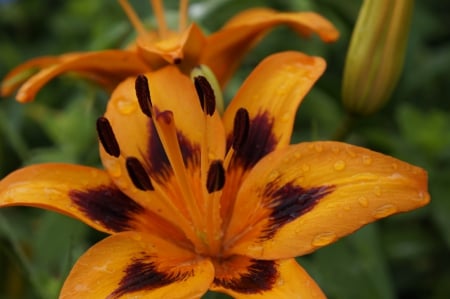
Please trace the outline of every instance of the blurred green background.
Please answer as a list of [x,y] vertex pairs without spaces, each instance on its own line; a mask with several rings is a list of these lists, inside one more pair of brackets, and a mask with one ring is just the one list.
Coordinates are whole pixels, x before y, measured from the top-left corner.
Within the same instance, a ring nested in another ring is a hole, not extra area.
[[[427,169],[432,200],[430,205],[414,212],[391,217],[370,225],[332,245],[298,260],[317,281],[329,298],[432,298],[450,298],[450,28],[450,2],[445,0],[416,1],[403,75],[389,103],[377,114],[356,120],[345,137],[346,141],[388,154]],[[35,163],[63,161],[100,167],[94,120],[103,113],[109,95],[96,86],[68,74],[54,80],[39,93],[35,102],[23,106],[10,98],[0,100],[0,178],[21,166]],[[236,12],[253,6],[266,6],[288,11],[311,10],[323,14],[339,28],[342,36],[336,44],[325,45],[316,38],[306,40],[298,38],[286,28],[276,28],[249,54],[224,93],[229,100],[244,78],[261,59],[271,53],[288,49],[294,49],[325,57],[329,68],[304,102],[298,113],[293,141],[332,139],[345,116],[340,100],[340,89],[346,51],[361,1],[307,0],[191,1],[191,18],[202,26],[206,32],[214,31]],[[116,1],[0,0],[0,78],[15,66],[30,58],[48,54],[122,47],[134,37],[134,31]],[[36,209],[19,207],[0,210],[0,298],[56,298],[62,282],[79,255],[104,236],[67,217]],[[129,1],[147,22],[154,23],[148,1]],[[167,14],[171,20],[176,18],[177,1],[167,1]],[[210,292],[205,298],[228,298]]]

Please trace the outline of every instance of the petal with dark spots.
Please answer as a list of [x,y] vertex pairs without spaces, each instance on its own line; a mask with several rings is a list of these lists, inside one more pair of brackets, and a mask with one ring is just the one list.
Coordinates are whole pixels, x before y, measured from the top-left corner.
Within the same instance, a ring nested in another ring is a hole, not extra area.
[[315,282],[306,272],[294,259],[280,260],[257,260],[242,256],[233,256],[233,257],[216,264],[216,276],[213,284],[211,288],[212,290],[228,294],[234,298],[241,299],[287,298],[293,298],[324,299],[325,296]]
[[159,271],[154,261],[152,261],[152,257],[144,254],[142,257],[133,258],[131,262],[124,271],[125,275],[120,281],[117,289],[107,297],[109,299],[118,298],[126,294],[138,291],[148,291],[162,287],[176,282],[185,280],[194,275],[194,271],[176,272],[177,271],[169,272],[163,272]]
[[426,205],[429,201],[426,172],[420,168],[394,158],[360,147],[338,142],[306,142],[273,151],[260,161],[250,172],[240,188],[224,242],[230,253],[243,254],[258,259],[286,258],[303,255],[329,244],[369,223],[396,213],[405,212]]
[[132,224],[138,215],[145,213],[145,209],[136,202],[114,186],[100,186],[93,189],[81,190],[73,190],[69,191],[69,196],[78,209],[82,212],[89,218],[96,222],[98,222],[110,230],[117,232],[129,230],[135,227]]
[[[240,166],[247,170],[255,165],[263,157],[275,149],[278,141],[273,131],[274,120],[268,112],[259,112],[257,115],[250,119],[247,135],[245,140],[241,142],[240,148],[236,151],[231,167],[236,167]],[[228,148],[232,145],[233,139],[233,135],[228,135]]]
[[263,198],[268,200],[264,203],[271,211],[269,215],[269,221],[266,228],[262,231],[261,240],[267,240],[274,236],[279,229],[286,224],[296,219],[307,212],[313,209],[316,204],[324,197],[334,190],[334,186],[323,186],[307,188],[303,188],[292,183],[288,183],[280,187],[275,183],[273,184],[268,184],[263,191]]
[[208,289],[214,279],[214,268],[209,259],[198,256],[191,250],[177,246],[166,237],[158,237],[151,233],[129,232],[121,232],[108,237],[96,244],[80,257],[65,282],[60,294],[60,299],[79,298],[106,298],[110,299],[127,298],[155,298],[160,299],[169,298],[173,299],[200,298]]

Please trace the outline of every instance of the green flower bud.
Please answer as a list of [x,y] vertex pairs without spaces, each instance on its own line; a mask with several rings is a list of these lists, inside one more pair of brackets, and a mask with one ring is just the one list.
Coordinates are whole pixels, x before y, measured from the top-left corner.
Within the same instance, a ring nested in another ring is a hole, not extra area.
[[344,105],[351,113],[366,115],[376,112],[389,99],[402,71],[407,41],[413,9],[413,0],[364,0],[351,40],[346,60],[343,82],[342,95]]

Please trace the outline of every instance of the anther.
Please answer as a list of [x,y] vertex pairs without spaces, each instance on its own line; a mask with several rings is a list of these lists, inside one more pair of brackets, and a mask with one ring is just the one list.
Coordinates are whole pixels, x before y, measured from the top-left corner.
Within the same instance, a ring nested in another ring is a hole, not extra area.
[[140,107],[142,112],[149,117],[152,117],[152,105],[148,83],[148,81],[145,75],[139,74],[136,79],[135,84],[135,89],[139,104]]
[[208,193],[210,193],[221,190],[223,187],[225,183],[225,171],[221,160],[216,160],[211,163],[207,175],[207,180],[206,185]]
[[141,163],[137,158],[133,157],[128,157],[126,160],[126,168],[128,172],[128,174],[135,187],[143,191],[154,190],[154,188],[148,175],[145,169]]
[[216,100],[214,91],[211,85],[206,78],[207,77],[201,76],[196,76],[194,79],[194,83],[200,102],[202,108],[205,113],[210,116],[214,114],[215,110]]
[[250,123],[248,111],[247,110],[243,108],[239,108],[236,113],[234,118],[233,137],[232,142],[232,146],[233,148],[236,152],[240,150],[244,144],[247,138],[249,130]]
[[106,152],[110,155],[115,157],[119,157],[120,153],[120,148],[111,126],[107,118],[105,117],[99,117],[97,120],[96,125],[98,136],[101,143]]

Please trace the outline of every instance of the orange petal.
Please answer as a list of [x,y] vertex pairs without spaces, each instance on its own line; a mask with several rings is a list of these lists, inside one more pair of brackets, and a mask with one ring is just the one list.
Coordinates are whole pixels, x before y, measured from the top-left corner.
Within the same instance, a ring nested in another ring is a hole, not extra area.
[[359,147],[339,142],[310,142],[291,146],[273,153],[256,165],[239,191],[234,211],[225,242],[232,253],[267,259],[292,257],[306,254],[331,243],[369,223],[396,213],[409,211],[425,205],[429,202],[426,172],[422,169],[388,156]]
[[306,94],[323,72],[325,68],[325,61],[318,57],[313,57],[297,52],[285,52],[269,56],[258,65],[246,80],[226,110],[223,119],[227,133],[228,141],[233,133],[234,119],[236,113],[240,108],[244,108],[249,112],[250,124],[247,137],[241,149],[235,153],[227,172],[227,181],[225,186],[222,207],[222,215],[229,215],[233,205],[233,196],[237,191],[247,172],[264,156],[280,147],[284,147],[290,143],[292,129],[297,108]]
[[[116,184],[127,194],[149,209],[167,219],[171,219],[185,229],[189,229],[192,225],[185,222],[194,222],[198,220],[189,216],[189,205],[186,205],[186,200],[191,200],[185,187],[191,185],[194,191],[205,189],[201,184],[206,183],[199,179],[201,170],[201,155],[223,158],[225,147],[225,135],[223,126],[219,114],[215,113],[206,120],[193,84],[189,77],[183,74],[174,66],[168,66],[157,71],[146,74],[149,85],[154,119],[150,118],[141,111],[135,92],[135,78],[130,78],[121,83],[113,93],[109,102],[105,116],[109,121],[120,149],[120,156],[116,157],[107,153],[101,145],[101,157],[104,165]],[[149,177],[155,190],[138,190],[128,172],[126,161],[131,157],[136,158],[145,170],[142,175]],[[183,163],[171,165],[171,161],[180,161],[180,159],[169,159],[164,146],[169,146],[169,156],[181,151]],[[171,111],[173,116],[170,126],[164,128],[161,117],[166,111]],[[200,200],[204,198],[201,193],[196,193],[193,200]],[[185,172],[187,179],[180,181],[179,172]],[[169,135],[174,125],[177,134]],[[167,134],[166,138],[160,138],[160,133]],[[179,143],[179,149],[173,145]],[[197,203],[189,201],[192,206]],[[204,203],[197,204],[203,207]],[[179,137],[174,140],[175,135]]]
[[[39,90],[53,78],[65,72],[74,71],[79,73],[84,76],[94,80],[109,88],[113,87],[125,78],[129,76],[145,72],[150,70],[149,66],[134,52],[130,51],[114,50],[106,50],[106,51],[79,53],[71,53],[56,57],[54,62],[50,57],[48,61],[44,60],[42,65],[39,64],[40,60],[36,59],[12,71],[5,79],[4,83],[7,87],[2,87],[5,93],[9,93],[25,80],[20,80],[18,84],[14,83],[14,78],[18,72],[22,73],[25,71],[24,67],[28,68],[43,67],[39,72],[28,79],[20,88],[16,97],[19,102],[25,102],[32,101]],[[12,79],[14,84],[9,83]]]
[[66,164],[43,164],[25,167],[10,174],[0,181],[0,207],[21,205],[37,207],[59,212],[78,219],[103,232],[111,233],[124,230],[134,229],[140,225],[138,218],[148,216],[144,208],[128,197],[115,187],[106,172],[95,168]]
[[200,257],[189,251],[178,247],[163,239],[152,235],[132,232],[124,232],[109,237],[90,248],[77,262],[65,282],[60,295],[60,299],[69,298],[106,298],[110,299],[123,298],[184,298],[200,298],[208,289],[213,279],[214,269],[209,259]]
[[335,41],[338,37],[338,32],[331,23],[319,15],[311,12],[287,13],[281,13],[273,10],[262,8],[258,8],[245,11],[232,19],[219,31],[208,37],[207,44],[201,58],[201,63],[209,66],[214,72],[223,87],[234,72],[237,67],[244,56],[269,30],[278,25],[287,25],[301,35],[307,37],[315,33],[323,40],[327,42]]
[[181,65],[181,68],[189,72],[191,68],[197,65],[202,51],[206,42],[206,38],[200,28],[195,24],[191,24],[182,34],[173,33],[168,37],[159,41],[146,38],[141,38],[137,40],[138,52],[153,69],[157,69],[169,64],[174,64]]
[[269,260],[256,260],[241,256],[235,256],[216,265],[216,275],[212,290],[222,292],[232,296],[237,299],[277,298],[306,298],[310,299],[317,298],[326,298],[315,282],[297,262],[293,259],[273,261]]
[[[254,119],[258,117],[267,117],[265,127],[255,128],[255,130],[264,130],[261,138],[269,138],[265,135],[272,135],[276,142],[274,149],[280,146],[288,145],[290,142],[294,120],[297,109],[304,97],[309,91],[324,71],[326,66],[325,62],[322,58],[309,56],[298,52],[284,52],[272,55],[263,60],[252,72],[249,77],[245,80],[238,92],[227,108],[223,117],[227,134],[231,134],[233,127],[234,116],[239,108],[244,108],[248,110],[250,119]],[[273,122],[272,126],[266,123]],[[263,140],[258,140],[259,145]]]
[[41,69],[48,67],[57,63],[61,61],[60,57],[46,56],[32,59],[16,67],[7,74],[3,79],[1,83],[0,95],[5,97],[10,95],[17,89],[34,74]]

